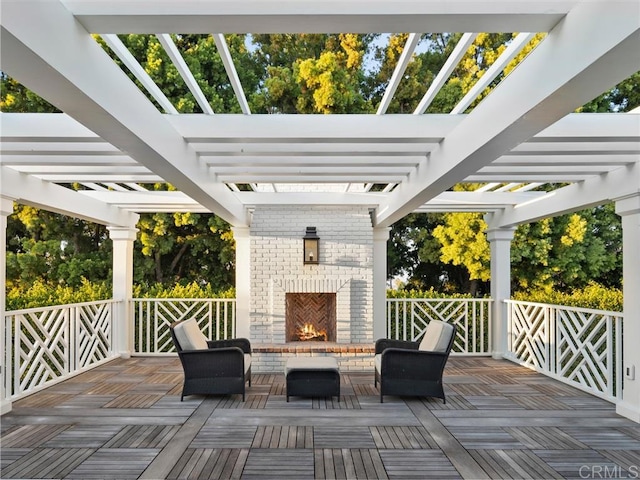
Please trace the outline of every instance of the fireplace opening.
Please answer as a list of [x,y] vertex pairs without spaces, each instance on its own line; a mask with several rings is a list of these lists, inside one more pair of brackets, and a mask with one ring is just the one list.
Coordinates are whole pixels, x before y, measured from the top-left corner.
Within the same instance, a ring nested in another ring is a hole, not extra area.
[[336,342],[336,293],[286,293],[285,297],[286,309],[285,319],[286,337],[286,342],[313,341]]

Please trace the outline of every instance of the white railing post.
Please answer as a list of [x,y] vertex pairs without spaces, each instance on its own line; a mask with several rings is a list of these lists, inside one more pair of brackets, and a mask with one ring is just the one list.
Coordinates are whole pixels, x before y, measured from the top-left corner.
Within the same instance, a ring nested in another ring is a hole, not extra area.
[[390,228],[386,227],[373,228],[373,281],[372,285],[373,291],[373,341],[382,338],[386,338],[385,332],[386,328],[386,319],[385,312],[386,308],[387,266],[387,242],[389,238]]
[[623,379],[622,397],[617,406],[617,413],[637,422],[640,423],[640,347],[640,294],[640,193],[636,193],[631,196],[616,200],[616,213],[621,216],[623,240],[623,309],[625,318],[624,333],[622,337]]
[[116,227],[110,226],[108,230],[113,246],[112,272],[113,280],[113,299],[119,302],[113,308],[113,351],[125,359],[131,355],[132,345],[133,321],[130,303],[132,297],[133,281],[133,244],[136,238],[137,228]]
[[505,301],[510,299],[511,293],[510,250],[511,242],[514,236],[515,228],[503,228],[501,229],[494,229],[487,231],[487,239],[490,243],[491,257],[491,296],[493,300],[492,331],[492,356],[495,358],[502,358],[507,351],[507,306]]
[[233,235],[236,243],[235,247],[236,253],[236,281],[235,285],[236,293],[236,316],[237,320],[235,336],[243,338],[251,338],[251,265],[251,244],[250,228],[246,227],[232,227]]
[[5,196],[0,196],[0,304],[0,346],[5,354],[0,356],[0,415],[7,413],[12,410],[11,391],[8,385],[11,377],[10,373],[12,370],[11,357],[8,350],[5,350],[6,341],[11,335],[11,324],[5,321],[6,289],[6,260],[7,244],[6,239],[7,221],[7,217],[13,213],[13,199]]
[[613,317],[607,315],[606,321],[607,351],[606,349],[608,371],[607,369],[608,376],[607,379],[607,392],[610,397],[615,397],[615,372],[614,365],[615,353],[614,326]]
[[554,374],[558,372],[558,366],[556,362],[558,356],[557,347],[558,349],[557,341],[559,338],[557,315],[557,309],[551,307],[545,308],[545,328],[546,346],[545,350],[546,354],[546,369]]

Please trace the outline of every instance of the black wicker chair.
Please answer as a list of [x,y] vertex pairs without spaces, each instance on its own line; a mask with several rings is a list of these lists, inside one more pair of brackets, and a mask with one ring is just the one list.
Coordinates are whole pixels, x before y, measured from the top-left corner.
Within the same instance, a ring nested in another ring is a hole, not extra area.
[[191,319],[173,323],[170,327],[171,335],[183,367],[184,373],[184,381],[181,402],[185,396],[194,394],[209,395],[242,394],[243,402],[245,398],[245,384],[248,380],[251,387],[251,345],[248,339],[243,338],[215,341],[208,340],[200,330],[195,319]]
[[376,342],[375,375],[374,386],[380,385],[380,403],[385,395],[438,397],[446,403],[442,379],[444,369],[454,342],[456,331],[455,326],[440,321],[432,320],[428,326],[422,342],[415,342],[386,339],[380,339]]

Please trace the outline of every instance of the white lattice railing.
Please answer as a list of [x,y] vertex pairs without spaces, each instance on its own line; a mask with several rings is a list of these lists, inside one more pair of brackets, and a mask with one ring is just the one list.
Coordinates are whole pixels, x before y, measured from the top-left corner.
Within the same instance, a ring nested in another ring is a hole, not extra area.
[[113,328],[112,313],[114,301],[110,300],[6,312],[5,321],[5,343],[4,347],[5,361],[4,383],[7,394],[13,399],[17,399],[68,378],[78,373],[98,365],[114,357],[112,349]]
[[491,299],[395,299],[387,298],[387,337],[402,340],[417,341],[421,338],[429,322],[434,319],[457,325],[457,332],[452,354],[468,354],[488,355],[491,351],[490,339],[491,335]]
[[235,337],[236,326],[235,299],[133,299],[134,319],[134,354],[163,354],[175,352],[168,327],[174,322],[190,318],[196,318],[202,331],[208,338],[217,340]]
[[621,397],[622,373],[622,313],[573,307],[569,307],[520,301],[506,301],[509,306],[508,325],[508,359],[533,368],[552,377],[610,401],[614,402]]

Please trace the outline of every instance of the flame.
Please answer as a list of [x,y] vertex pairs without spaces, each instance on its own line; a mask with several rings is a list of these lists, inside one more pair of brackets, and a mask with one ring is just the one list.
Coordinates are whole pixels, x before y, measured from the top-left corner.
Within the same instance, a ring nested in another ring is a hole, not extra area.
[[308,341],[312,340],[327,341],[327,334],[326,330],[316,330],[314,326],[310,323],[306,323],[300,328],[299,328],[297,336],[300,341]]

